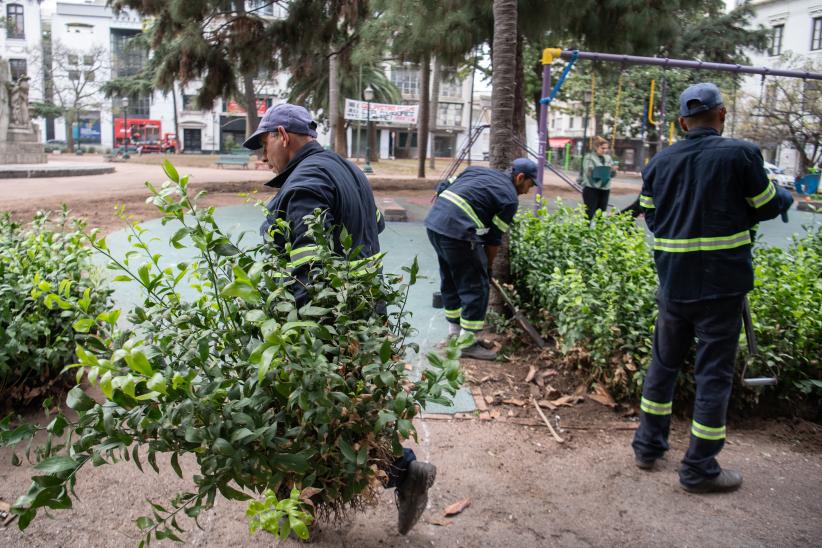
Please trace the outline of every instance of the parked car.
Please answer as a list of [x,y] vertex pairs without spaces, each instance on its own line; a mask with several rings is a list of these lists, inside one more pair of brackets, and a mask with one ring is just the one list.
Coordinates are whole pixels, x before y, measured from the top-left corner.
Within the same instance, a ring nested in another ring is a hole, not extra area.
[[794,178],[786,174],[785,169],[768,162],[764,162],[764,167],[771,181],[780,186],[787,188],[792,189],[794,185]]
[[50,139],[45,142],[44,148],[46,153],[59,151],[60,152],[65,152],[67,148],[67,144],[65,140],[55,139]]

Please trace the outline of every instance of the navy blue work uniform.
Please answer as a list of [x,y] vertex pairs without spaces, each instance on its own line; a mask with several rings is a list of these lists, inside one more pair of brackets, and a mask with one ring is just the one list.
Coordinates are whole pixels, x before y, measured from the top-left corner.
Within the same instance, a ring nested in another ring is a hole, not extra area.
[[[310,239],[304,218],[318,209],[324,212],[325,226],[333,226],[333,239],[338,252],[342,252],[340,235],[343,226],[351,236],[354,248],[361,246],[360,257],[367,260],[378,254],[380,250],[378,235],[385,229],[384,219],[376,206],[370,185],[364,174],[353,164],[332,151],[327,151],[314,140],[301,147],[284,170],[265,185],[282,188],[267,204],[269,214],[260,229],[261,234],[270,236],[275,247],[282,251],[290,244],[290,268],[297,279],[305,279],[312,260],[316,258],[317,245]],[[269,228],[275,224],[278,218],[290,222],[290,233],[269,233]],[[298,304],[303,304],[307,296],[305,288],[296,283],[293,289]]]
[[[370,184],[364,174],[353,164],[332,151],[327,151],[314,140],[301,147],[282,172],[265,185],[282,188],[267,204],[269,214],[259,230],[264,235],[269,234],[269,229],[279,219],[289,221],[291,229],[288,234],[272,233],[272,244],[285,251],[287,244],[291,244],[290,255],[292,275],[302,280],[307,276],[311,261],[316,257],[317,245],[310,239],[304,217],[319,209],[325,213],[324,221],[326,226],[333,226],[333,236],[337,252],[341,252],[340,235],[343,226],[350,233],[354,249],[361,245],[360,257],[367,260],[380,252],[378,235],[385,229],[384,218],[376,206]],[[388,467],[388,488],[395,487],[400,484],[408,467],[416,458],[413,450],[405,448],[402,457]],[[299,306],[305,304],[307,294],[302,284],[296,284],[292,287]]]
[[488,302],[490,285],[487,260],[484,245],[500,245],[503,232],[507,231],[518,209],[518,195],[510,174],[484,167],[469,167],[453,180],[441,182],[437,190],[437,198],[425,221],[429,239],[437,254],[440,270],[442,296],[446,318],[451,324],[459,324],[463,329],[476,332],[483,329]]
[[642,173],[643,183],[640,199],[647,225],[654,235],[654,255],[660,284],[657,296],[659,313],[654,334],[652,359],[643,386],[639,428],[632,443],[637,458],[646,462],[659,458],[669,448],[668,439],[676,377],[696,337],[695,381],[696,389],[690,443],[679,470],[682,485],[692,487],[718,475],[721,469],[716,460],[726,438],[726,414],[732,386],[744,296],[753,288],[752,248],[751,229],[760,221],[774,218],[790,206],[792,199],[789,193],[773,185],[764,171],[761,153],[755,145],[743,141],[723,138],[715,129],[699,128],[688,131],[686,138],[657,154]]

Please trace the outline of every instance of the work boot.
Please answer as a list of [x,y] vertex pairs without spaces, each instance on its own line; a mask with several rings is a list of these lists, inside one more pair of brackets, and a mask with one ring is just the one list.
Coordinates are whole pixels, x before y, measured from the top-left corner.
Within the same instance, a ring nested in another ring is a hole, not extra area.
[[683,489],[691,493],[703,494],[708,493],[730,492],[735,490],[741,486],[743,480],[740,472],[734,470],[722,469],[719,475],[713,478],[706,479],[694,486],[690,486],[682,484]]
[[481,360],[494,361],[497,357],[497,353],[482,346],[476,342],[461,351],[461,356],[463,357]]
[[398,531],[401,535],[405,535],[411,530],[423,513],[427,505],[429,488],[433,485],[436,477],[436,467],[432,464],[414,460],[409,464],[404,481],[395,489],[395,500],[398,511]]
[[643,470],[649,470],[653,469],[654,465],[655,465],[656,459],[646,459],[635,456],[635,463],[637,467]]

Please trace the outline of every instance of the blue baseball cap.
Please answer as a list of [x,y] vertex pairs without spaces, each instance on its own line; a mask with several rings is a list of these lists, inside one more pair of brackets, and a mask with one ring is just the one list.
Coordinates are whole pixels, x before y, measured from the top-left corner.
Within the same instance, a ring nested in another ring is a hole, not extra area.
[[536,184],[538,167],[534,162],[527,158],[518,158],[513,161],[512,166],[512,177],[516,177],[520,173],[524,174]]
[[266,111],[261,120],[256,131],[243,143],[243,147],[252,150],[261,149],[260,136],[265,133],[276,132],[278,127],[283,127],[286,132],[307,135],[316,138],[317,134],[316,130],[317,124],[306,109],[301,106],[286,103],[282,103],[271,107]]
[[680,116],[687,117],[692,116],[712,109],[724,103],[719,89],[714,83],[698,83],[687,88],[680,96]]

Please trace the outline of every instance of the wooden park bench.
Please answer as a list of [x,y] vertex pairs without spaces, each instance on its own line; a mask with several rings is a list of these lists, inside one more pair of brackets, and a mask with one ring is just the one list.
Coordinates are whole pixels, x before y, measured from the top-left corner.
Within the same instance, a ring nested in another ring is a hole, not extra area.
[[217,167],[222,167],[228,165],[234,165],[241,166],[245,169],[248,169],[249,155],[245,154],[229,154],[227,155],[220,155],[216,163]]

